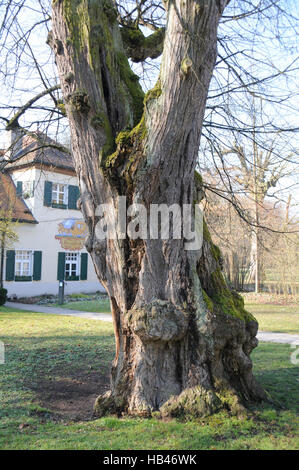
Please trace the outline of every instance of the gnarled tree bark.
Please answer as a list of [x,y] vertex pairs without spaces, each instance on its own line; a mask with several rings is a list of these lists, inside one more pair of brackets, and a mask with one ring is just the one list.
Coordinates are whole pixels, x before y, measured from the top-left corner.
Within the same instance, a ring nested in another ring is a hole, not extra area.
[[112,222],[118,218],[118,196],[126,196],[128,203],[142,203],[148,210],[151,204],[193,204],[200,189],[200,178],[194,176],[208,89],[216,58],[217,25],[228,0],[179,0],[166,2],[168,8],[161,69],[157,86],[144,97],[137,78],[130,69],[127,58],[129,47],[125,49],[116,13],[111,0],[56,0],[53,4],[53,31],[49,40],[55,52],[67,114],[71,128],[72,148],[81,190],[80,206],[89,229],[89,235],[86,245],[92,257],[99,280],[106,288],[111,300],[116,341],[116,355],[112,368],[111,391],[97,400],[95,411],[98,416],[111,412],[127,412],[147,415],[156,410],[166,415],[177,416],[183,414],[206,415],[226,406],[238,413],[246,402],[264,399],[264,393],[253,378],[250,352],[256,345],[257,322],[245,311],[242,299],[228,289],[221,273],[221,259],[219,251],[213,244],[205,226],[202,250],[188,251],[183,248],[185,240],[121,239],[102,240],[98,233],[97,205],[104,203],[112,205],[108,215]]

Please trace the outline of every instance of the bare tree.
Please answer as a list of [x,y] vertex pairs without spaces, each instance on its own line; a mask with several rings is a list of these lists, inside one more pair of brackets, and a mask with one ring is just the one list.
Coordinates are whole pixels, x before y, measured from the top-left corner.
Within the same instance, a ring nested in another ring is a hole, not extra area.
[[9,248],[14,242],[18,241],[18,236],[16,232],[15,203],[16,205],[16,193],[9,190],[9,186],[5,185],[4,181],[1,177],[0,182],[0,193],[1,197],[0,206],[0,287],[3,288],[4,274],[4,262],[5,250]]
[[[206,196],[204,200],[204,210],[205,218],[209,227],[213,241],[220,248],[223,261],[223,271],[228,282],[235,290],[239,291],[244,289],[245,281],[250,272],[251,266],[251,235],[252,229],[251,225],[241,218],[230,202],[225,200],[212,192],[206,192]],[[247,200],[244,202],[244,196],[240,195],[236,202],[245,210]],[[203,178],[206,178],[208,182],[212,182],[211,175],[203,173]]]
[[[265,201],[270,198],[276,202],[284,202],[284,194],[278,183],[291,176],[293,180],[296,173],[296,162],[299,150],[292,146],[287,145],[285,141],[286,135],[268,124],[269,117],[264,109],[265,106],[261,98],[257,98],[250,93],[245,92],[243,102],[248,104],[244,117],[250,129],[249,135],[238,133],[232,124],[225,146],[218,141],[210,144],[208,152],[213,162],[201,163],[201,170],[206,172],[205,186],[207,190],[217,195],[221,198],[226,198],[235,209],[237,214],[250,225],[252,235],[251,240],[251,274],[255,282],[255,291],[259,293],[263,269],[262,263],[263,249],[261,241],[264,231],[275,231],[275,227],[265,225],[265,215],[262,224],[260,213],[265,212],[267,205]],[[234,107],[229,112],[232,117]]]
[[[71,130],[72,148],[81,189],[81,209],[89,229],[87,248],[90,252],[100,281],[105,285],[111,300],[116,340],[116,355],[112,369],[111,391],[97,400],[96,411],[98,415],[113,411],[147,414],[155,409],[172,416],[188,413],[200,416],[227,406],[235,412],[244,410],[242,405],[266,397],[252,376],[250,352],[256,345],[257,322],[245,311],[242,299],[228,288],[221,272],[220,253],[212,242],[205,224],[202,250],[186,251],[183,239],[135,239],[118,237],[104,241],[99,235],[98,205],[110,203],[109,221],[115,222],[118,215],[119,196],[126,196],[128,203],[142,204],[149,212],[151,204],[192,204],[200,198],[202,186],[200,178],[194,176],[203,124],[206,138],[213,145],[213,134],[224,128],[228,113],[219,118],[222,109],[220,101],[258,83],[270,82],[276,76],[294,72],[295,66],[286,65],[284,70],[262,77],[247,68],[248,51],[243,51],[237,71],[234,62],[240,51],[234,50],[233,44],[237,34],[240,46],[242,37],[241,30],[233,27],[241,20],[248,21],[248,17],[268,21],[280,2],[266,0],[259,2],[231,2],[223,15],[228,0],[198,0],[154,2],[140,0],[136,2],[58,0],[53,2],[52,29],[47,40],[54,50],[64,103]],[[156,59],[162,51],[158,83],[145,96],[127,58],[139,66]],[[216,64],[216,72],[207,107],[208,90]],[[148,26],[152,31],[149,36],[141,30]],[[288,16],[280,9],[285,26]],[[234,122],[236,131],[242,132],[238,123]],[[229,80],[221,73],[229,70]],[[217,61],[217,40],[220,53]]]
[[206,229],[203,250],[185,251],[183,239],[113,239],[103,240],[99,237],[96,210],[101,203],[110,203],[109,219],[116,220],[118,212],[118,196],[125,195],[130,203],[141,203],[149,210],[151,204],[192,204],[196,194],[194,174],[209,85],[217,54],[217,27],[227,1],[188,2],[166,2],[167,24],[165,34],[158,36],[163,43],[163,53],[158,83],[145,98],[135,75],[131,72],[126,55],[151,55],[150,43],[157,50],[156,31],[145,40],[140,30],[120,29],[117,19],[118,15],[111,2],[83,3],[56,2],[53,6],[51,44],[54,50],[72,138],[72,147],[81,188],[81,209],[89,228],[87,247],[93,259],[99,278],[106,288],[111,299],[116,341],[116,357],[113,365],[111,391],[97,400],[96,412],[99,416],[110,411],[128,411],[132,413],[148,413],[159,408],[164,414],[175,415],[187,412],[201,415],[215,411],[228,403],[228,396],[234,397],[232,409],[242,410],[241,401],[256,400],[265,396],[252,377],[249,353],[254,346],[257,324],[245,310],[241,299],[227,288],[220,270],[218,254]]
[[267,242],[267,250],[264,250],[264,264],[266,269],[265,278],[265,288],[270,291],[278,294],[282,294],[295,297],[299,291],[299,272],[298,268],[299,252],[298,217],[292,206],[292,195],[290,194],[286,205],[282,205],[278,206],[275,212],[276,218],[272,213],[273,221],[273,225],[281,228],[282,234],[272,233]]

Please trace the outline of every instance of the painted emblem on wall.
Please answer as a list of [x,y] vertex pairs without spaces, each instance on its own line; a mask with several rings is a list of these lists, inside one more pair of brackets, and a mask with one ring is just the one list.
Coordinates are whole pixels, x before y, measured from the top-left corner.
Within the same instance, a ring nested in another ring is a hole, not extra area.
[[59,240],[60,244],[63,249],[71,251],[75,251],[82,250],[87,233],[87,226],[83,220],[67,219],[58,224],[58,233],[55,237],[55,239]]

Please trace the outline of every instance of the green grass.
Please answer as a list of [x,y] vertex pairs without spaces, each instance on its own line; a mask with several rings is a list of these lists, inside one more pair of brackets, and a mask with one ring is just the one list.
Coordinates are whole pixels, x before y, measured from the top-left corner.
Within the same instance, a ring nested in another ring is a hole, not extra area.
[[41,397],[36,393],[37,385],[47,380],[57,381],[62,380],[80,379],[82,374],[99,374],[105,374],[114,353],[114,341],[111,323],[67,317],[16,311],[0,306],[0,339],[6,344],[6,363],[0,366],[0,449],[164,449],[294,449],[299,447],[299,441],[295,431],[298,427],[298,368],[290,362],[291,346],[261,343],[259,347],[253,354],[256,375],[260,381],[271,393],[274,399],[280,402],[280,407],[269,405],[255,409],[252,417],[241,420],[223,413],[204,419],[185,422],[175,421],[162,421],[155,419],[135,419],[110,417],[86,421],[57,420],[41,401]]
[[54,307],[56,306],[68,309],[78,310],[82,311],[91,312],[104,313],[111,312],[110,305],[110,303],[108,299],[102,299],[100,300],[94,300],[86,301],[82,300],[82,301],[67,302],[62,305],[54,304],[48,304],[48,306]]
[[259,323],[259,329],[263,331],[281,332],[295,334],[299,334],[299,305],[275,305],[260,303],[261,304],[247,302],[245,305],[246,309],[253,314]]
[[85,298],[91,299],[96,296],[96,293],[92,294],[80,293],[75,293],[71,294],[68,294],[68,297],[71,298],[78,299],[82,298],[83,299],[87,299]]

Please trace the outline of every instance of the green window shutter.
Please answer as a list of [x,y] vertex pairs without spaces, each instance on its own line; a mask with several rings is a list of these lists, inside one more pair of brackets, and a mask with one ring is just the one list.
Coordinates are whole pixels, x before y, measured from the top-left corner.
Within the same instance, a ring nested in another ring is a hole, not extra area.
[[77,201],[79,197],[79,187],[77,186],[69,185],[68,188],[68,209],[77,209]]
[[16,192],[18,197],[22,197],[23,190],[22,189],[22,181],[18,181],[17,184],[16,188]]
[[65,252],[59,252],[58,255],[58,259],[57,276],[57,280],[59,280],[60,281],[65,279]]
[[88,258],[88,254],[86,253],[82,253],[81,256],[81,260],[80,275],[80,279],[83,280],[87,280],[87,274]]
[[41,276],[42,258],[42,252],[40,251],[34,251],[33,264],[33,280],[35,281],[39,281],[41,280]]
[[44,206],[50,207],[52,202],[52,182],[46,181],[45,180],[44,189]]
[[13,250],[7,250],[6,255],[6,281],[14,281],[15,275],[15,251]]

